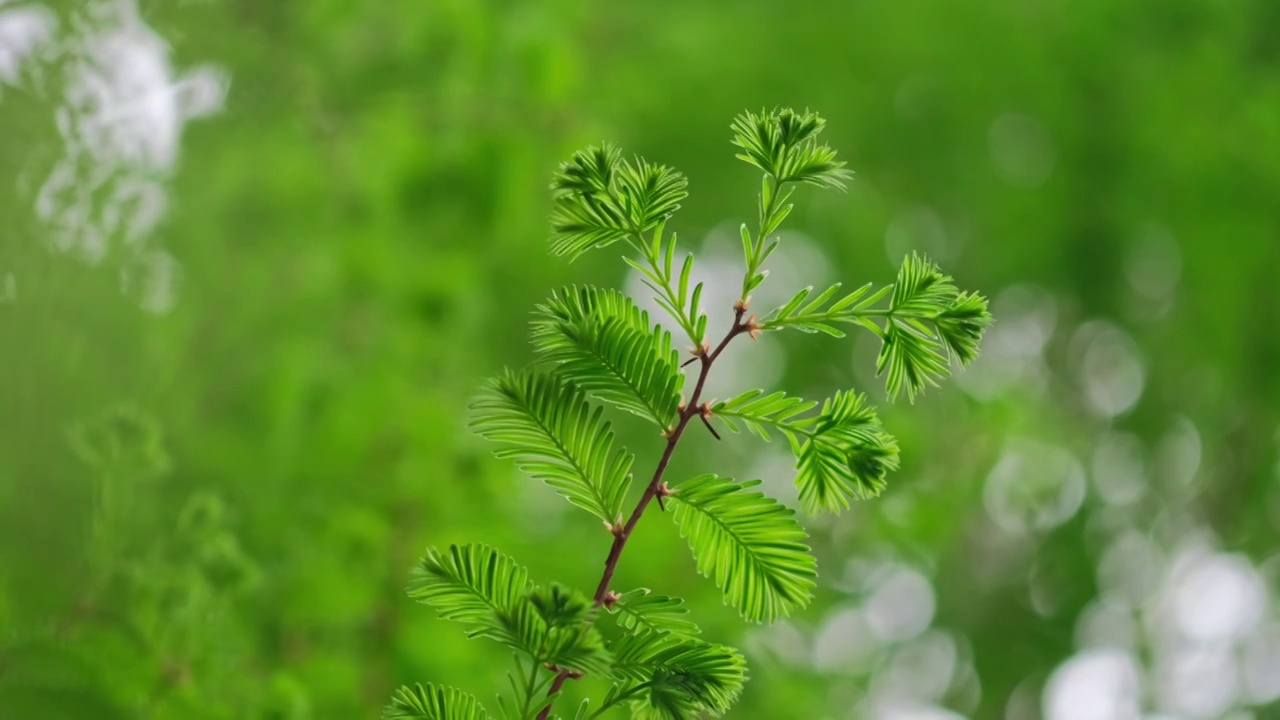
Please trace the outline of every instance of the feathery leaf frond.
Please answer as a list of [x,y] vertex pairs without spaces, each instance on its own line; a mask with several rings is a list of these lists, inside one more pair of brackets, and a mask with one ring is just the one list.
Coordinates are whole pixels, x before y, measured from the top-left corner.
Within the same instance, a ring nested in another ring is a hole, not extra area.
[[633,717],[660,720],[694,720],[706,712],[718,717],[732,705],[746,680],[745,660],[737,650],[676,634],[644,631],[619,637],[610,647],[614,657],[611,667],[612,676],[623,683],[615,687],[604,701],[607,706],[623,697],[631,697]]
[[768,274],[761,268],[779,245],[779,240],[770,238],[794,207],[789,203],[794,187],[785,187],[793,183],[804,183],[843,190],[852,173],[844,168],[845,163],[836,160],[836,151],[817,140],[826,122],[815,113],[782,108],[756,113],[746,112],[738,116],[731,125],[734,144],[744,151],[736,156],[764,171],[758,198],[759,223],[755,238],[744,224],[741,231],[746,267],[740,300],[745,303],[751,293],[762,284]]
[[395,693],[391,702],[382,713],[382,720],[489,720],[489,716],[479,702],[472,696],[454,688],[438,686],[429,683],[426,685],[402,686]]
[[795,417],[817,407],[818,403],[787,395],[780,391],[767,395],[759,389],[746,392],[730,400],[716,403],[712,407],[713,416],[721,418],[732,432],[740,432],[735,420],[739,421],[765,441],[772,440],[764,426],[772,426],[784,432],[795,444],[795,433],[808,434],[807,426]]
[[569,162],[563,164],[552,182],[553,197],[551,250],[554,255],[575,258],[589,250],[604,247],[628,236],[631,230],[622,211],[611,193],[622,155],[616,147],[606,144],[598,147],[590,147],[576,153]]
[[[803,289],[784,305],[768,314],[760,324],[763,330],[790,328],[842,337],[845,333],[834,325],[838,323],[856,323],[881,337],[882,345],[877,361],[877,373],[885,374],[888,394],[892,400],[905,391],[912,402],[923,389],[949,374],[952,362],[966,367],[977,357],[979,342],[991,318],[987,310],[987,300],[981,294],[961,292],[939,268],[925,258],[913,254],[905,258],[894,284],[873,292],[869,283],[827,305],[837,295],[840,285],[836,284],[810,300],[811,288]],[[887,296],[887,307],[876,307]]]
[[695,347],[700,347],[705,337],[707,319],[700,304],[704,283],[692,283],[693,254],[686,255],[676,276],[674,262],[677,240],[673,233],[669,241],[664,240],[660,227],[655,232],[651,241],[643,250],[644,262],[624,257],[626,263],[641,273],[644,284],[655,293],[654,299],[680,326]]
[[542,662],[554,662],[562,666],[599,672],[608,660],[601,638],[591,625],[565,621],[576,613],[579,620],[586,616],[582,611],[566,612],[567,608],[589,608],[588,602],[561,589],[549,592],[534,588],[524,567],[486,544],[452,545],[446,553],[432,547],[415,569],[408,592],[411,598],[435,608],[442,618],[459,622],[467,627],[469,636],[491,638]]
[[442,618],[459,622],[465,626],[470,637],[487,637],[536,657],[541,638],[533,619],[537,616],[528,597],[533,588],[525,568],[487,545],[472,544],[460,546],[453,544],[445,554],[432,547],[414,570],[408,592],[411,598],[435,608]]
[[776,330],[790,327],[808,333],[820,332],[836,337],[845,337],[845,332],[835,327],[832,323],[860,322],[869,314],[874,305],[890,291],[888,287],[872,293],[872,284],[868,283],[845,295],[827,307],[823,308],[839,291],[843,284],[836,283],[810,300],[813,287],[806,287],[796,294],[789,302],[768,314],[760,324],[763,330]]
[[663,223],[680,208],[680,204],[687,196],[687,180],[682,174],[667,166],[653,163],[637,156],[633,162],[622,162],[619,169],[617,187],[621,200],[621,205],[628,218],[631,227],[641,235]]
[[811,513],[825,510],[838,513],[849,507],[849,497],[863,499],[877,496],[885,486],[885,475],[898,467],[898,448],[895,439],[884,430],[873,408],[866,404],[864,395],[851,392],[839,392],[824,403],[821,413],[804,424],[809,438],[798,449],[798,473],[796,481],[802,505]]
[[551,486],[572,503],[594,514],[607,523],[616,522],[622,512],[622,503],[630,486],[633,456],[624,450],[613,451],[614,434],[610,423],[602,419],[603,407],[592,408],[583,392],[551,371],[533,369],[518,372],[506,371],[491,381],[482,396],[471,406],[474,416],[471,425],[482,437],[505,445],[494,454],[502,458],[514,458],[521,470]]
[[937,380],[948,375],[951,360],[965,367],[977,357],[980,339],[991,319],[985,298],[980,295],[960,292],[949,277],[930,261],[913,253],[904,259],[894,286],[882,336],[883,343],[877,362],[877,373],[886,373],[886,384],[891,400],[904,390],[911,401],[928,385],[937,385]]
[[738,432],[737,420],[765,439],[769,439],[766,428],[771,427],[783,433],[790,441],[797,460],[797,483],[802,504],[807,511],[814,513],[823,510],[838,512],[848,507],[848,498],[868,498],[878,495],[884,489],[886,473],[897,468],[898,449],[894,438],[884,431],[874,410],[866,404],[864,396],[851,392],[838,393],[827,401],[818,415],[799,417],[818,404],[778,392],[768,395],[756,389],[713,406],[713,415],[721,418],[732,431]]
[[789,182],[804,182],[825,187],[844,189],[844,181],[853,176],[851,172],[844,169],[845,163],[836,159],[836,152],[825,144],[819,144],[818,137],[825,125],[825,120],[815,113],[807,111],[797,112],[788,107],[769,111],[763,110],[758,114],[747,111],[735,118],[732,127],[734,134],[733,144],[744,150],[737,157],[756,166],[782,183]]
[[408,593],[411,598],[435,608],[442,618],[457,621],[469,626],[469,634],[491,637],[521,649],[520,638],[512,637],[505,618],[514,614],[521,606],[529,604],[529,594],[533,588],[526,569],[493,548],[483,544],[451,545],[446,553],[431,547],[414,570]]
[[612,605],[609,610],[615,617],[617,624],[626,630],[633,632],[647,630],[659,632],[670,632],[686,635],[695,635],[700,633],[700,628],[693,622],[687,618],[688,612],[681,599],[658,595],[652,595],[648,589],[640,588],[622,594]]
[[564,288],[538,307],[540,316],[533,322],[533,344],[548,360],[559,363],[562,374],[572,379],[577,387],[597,398],[646,418],[663,428],[669,425],[676,413],[684,380],[669,333],[657,325],[650,325],[648,314],[638,308],[630,298],[620,292],[589,287]]
[[677,487],[671,499],[672,516],[696,557],[698,572],[712,579],[723,591],[726,603],[735,606],[746,619],[756,622],[772,622],[808,604],[815,584],[816,563],[804,541],[807,536],[796,520],[793,511],[753,488],[759,485],[759,481],[740,482],[712,475],[705,475],[686,481]]
[[579,151],[559,169],[552,182],[553,198],[551,250],[553,254],[575,258],[589,250],[604,247],[625,238],[639,248],[643,234],[661,225],[679,208],[679,204],[687,195],[687,181],[681,174],[666,166],[654,164],[637,157],[634,163],[623,159],[617,147],[607,144]]

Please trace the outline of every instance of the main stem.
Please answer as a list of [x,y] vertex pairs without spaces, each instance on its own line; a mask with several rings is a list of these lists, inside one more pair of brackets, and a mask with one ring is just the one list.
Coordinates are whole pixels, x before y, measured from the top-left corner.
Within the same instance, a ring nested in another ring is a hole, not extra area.
[[[651,480],[625,525],[615,535],[601,578],[594,595],[594,605],[599,606],[603,605],[623,551],[635,527],[651,502],[658,495],[664,473],[685,430],[692,419],[701,415],[700,398],[712,365],[734,337],[748,331],[751,325],[742,321],[746,310],[744,303],[739,303],[736,307],[733,325],[719,344],[709,352],[698,350],[701,363],[699,375],[688,402],[680,411],[678,421],[667,436],[667,443]],[[560,691],[566,681],[578,674],[566,669],[560,669],[548,691],[548,696],[552,697]],[[547,720],[553,705],[550,701],[537,716],[537,720]]]

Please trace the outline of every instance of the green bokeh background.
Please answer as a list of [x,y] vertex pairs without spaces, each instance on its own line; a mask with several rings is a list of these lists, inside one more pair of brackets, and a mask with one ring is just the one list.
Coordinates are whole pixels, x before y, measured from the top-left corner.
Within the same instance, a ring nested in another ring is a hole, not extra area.
[[[525,326],[531,306],[563,283],[629,286],[625,266],[611,250],[567,264],[546,252],[549,173],[577,147],[607,139],[687,173],[692,195],[673,223],[686,247],[715,255],[753,211],[758,175],[732,157],[727,124],[741,109],[785,105],[817,109],[856,179],[846,195],[803,190],[789,223],[793,283],[889,281],[903,251],[928,250],[963,287],[988,294],[998,318],[982,359],[963,377],[915,403],[882,407],[905,458],[886,495],[839,517],[807,520],[824,578],[814,605],[778,629],[747,628],[701,577],[664,517],[645,517],[617,580],[685,597],[709,638],[745,648],[753,676],[733,718],[1107,719],[1093,686],[1057,669],[1089,666],[1134,685],[1134,704],[1167,717],[1280,718],[1280,554],[1280,5],[1270,0],[703,2],[236,0],[0,3],[0,124],[0,718],[373,718],[400,682],[452,683],[488,701],[505,685],[506,653],[437,620],[403,595],[408,569],[426,545],[484,540],[517,557],[537,578],[592,588],[609,541],[598,524],[520,476],[465,431],[466,401],[488,374],[529,360]],[[883,402],[869,341],[782,335],[742,376],[815,397],[852,386]],[[747,437],[697,438],[679,451],[672,473],[756,473],[785,495],[787,464]],[[112,193],[141,181],[163,196],[159,220],[132,234],[113,218],[143,211]],[[650,465],[661,441],[639,426],[625,425],[627,443]],[[74,179],[49,212],[44,191],[61,167]],[[84,98],[84,77],[122,83],[118,92]],[[186,103],[204,111],[189,120],[154,121]],[[172,162],[146,160],[147,143],[174,149]],[[589,679],[571,686],[574,697],[602,690]],[[1073,710],[1053,700],[1070,686]]]

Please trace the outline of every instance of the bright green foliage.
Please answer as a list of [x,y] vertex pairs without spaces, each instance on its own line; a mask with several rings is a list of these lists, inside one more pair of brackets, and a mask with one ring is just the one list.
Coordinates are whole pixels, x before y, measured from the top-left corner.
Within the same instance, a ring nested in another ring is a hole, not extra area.
[[674,273],[675,237],[665,242],[665,223],[686,196],[687,181],[682,175],[668,167],[650,163],[641,158],[629,163],[615,147],[605,145],[578,151],[569,162],[562,165],[553,182],[552,253],[573,258],[589,250],[604,247],[624,238],[643,256],[643,263],[627,257],[626,262],[639,270],[661,306],[671,314],[695,346],[700,346],[705,336],[706,319],[699,306],[702,284],[690,286],[692,256],[688,255],[681,266],[678,281]]
[[648,589],[641,588],[621,594],[610,609],[620,627],[632,631],[648,629],[657,632],[669,632],[686,635],[695,635],[700,633],[700,628],[688,618],[688,612],[681,599],[658,595],[652,595]]
[[529,596],[533,588],[526,569],[490,547],[479,544],[452,546],[445,552],[432,548],[415,569],[408,591],[410,597],[435,608],[443,618],[460,622],[467,626],[469,634],[494,638],[517,649],[530,650],[528,639],[523,633],[512,631],[513,618],[530,604]]
[[946,361],[952,358],[965,366],[976,358],[983,329],[990,321],[985,297],[961,292],[952,284],[951,279],[930,262],[913,254],[904,260],[895,283],[883,333],[883,344],[877,363],[877,372],[887,372],[886,381],[891,399],[905,389],[911,400],[928,384],[937,386],[937,379],[947,375]]
[[454,688],[441,687],[429,683],[425,686],[416,683],[413,687],[402,687],[396,691],[391,703],[385,709],[382,716],[383,720],[488,720],[489,716],[479,702],[472,696]]
[[757,389],[748,391],[733,399],[716,403],[712,409],[715,416],[720,417],[732,431],[738,432],[739,428],[733,420],[738,420],[767,442],[771,438],[764,426],[774,426],[793,438],[795,433],[803,433],[805,428],[800,422],[792,419],[818,406],[816,402],[788,396],[782,391],[767,394]]
[[[821,332],[838,337],[845,335],[834,323],[856,323],[877,334],[883,340],[877,364],[877,373],[886,373],[886,384],[891,400],[905,390],[911,401],[928,385],[937,385],[937,380],[948,375],[951,361],[967,367],[976,357],[982,333],[991,320],[984,296],[959,291],[948,276],[925,258],[912,254],[904,259],[895,283],[872,293],[869,283],[827,305],[838,293],[841,284],[836,283],[810,301],[811,287],[800,291],[786,304],[769,314],[761,324],[763,329],[770,330],[792,327],[807,332]],[[877,307],[887,295],[889,299],[887,307]]]
[[576,153],[570,161],[562,165],[552,184],[554,205],[551,223],[554,234],[551,243],[552,253],[574,258],[591,249],[604,247],[624,238],[636,238],[660,225],[679,208],[679,203],[686,197],[687,180],[680,174],[665,166],[655,165],[639,158],[632,162],[622,159],[619,149],[607,144],[599,147],[591,147]]
[[533,585],[523,567],[486,545],[450,546],[447,554],[432,548],[415,571],[409,590],[410,597],[436,609],[442,618],[456,621],[467,627],[469,636],[491,638],[538,660],[584,670],[599,670],[605,660],[600,637],[590,625],[583,624],[590,605],[585,599],[568,594],[562,589],[543,591]]
[[754,238],[745,224],[741,228],[746,270],[743,281],[741,300],[745,302],[751,292],[768,277],[762,266],[778,247],[780,241],[768,239],[779,227],[794,207],[789,201],[795,188],[788,184],[803,183],[843,190],[852,173],[844,169],[845,162],[835,160],[835,151],[817,140],[826,122],[820,116],[808,111],[800,113],[784,108],[757,114],[748,112],[737,117],[732,125],[733,143],[745,152],[736,156],[762,170],[761,189],[758,199],[758,228]]
[[807,605],[815,583],[816,563],[804,541],[807,536],[794,517],[794,512],[760,492],[750,490],[759,485],[760,481],[740,482],[712,475],[706,475],[683,482],[675,491],[672,517],[692,549],[700,573],[713,579],[724,593],[725,599],[750,621],[771,622]]
[[533,326],[533,343],[546,359],[560,364],[560,374],[571,378],[577,386],[593,396],[652,421],[660,427],[666,427],[674,416],[684,381],[670,335],[658,325],[650,325],[648,314],[638,308],[631,299],[616,291],[591,288],[567,288],[541,305]]
[[713,406],[713,411],[733,431],[738,432],[737,420],[764,439],[770,439],[766,427],[773,427],[787,437],[796,456],[798,472],[796,479],[802,505],[811,512],[828,511],[839,512],[849,506],[849,498],[862,499],[877,496],[884,489],[886,473],[898,467],[896,440],[884,430],[874,410],[865,402],[865,396],[851,392],[838,393],[825,402],[819,414],[802,418],[797,417],[815,408],[817,403],[788,396],[781,392],[765,395],[758,389]]
[[842,322],[858,322],[874,312],[870,309],[889,292],[889,287],[869,295],[873,285],[869,283],[844,296],[829,306],[823,308],[841,289],[842,283],[836,283],[810,300],[813,287],[803,288],[784,305],[768,314],[762,323],[763,329],[769,330],[791,328],[810,333],[820,332],[836,337],[844,337],[845,333],[831,323]]
[[620,681],[605,699],[605,707],[630,699],[633,717],[660,720],[693,720],[707,713],[717,717],[730,707],[740,692],[746,678],[745,660],[737,650],[684,636],[644,631],[620,637],[610,648],[614,656],[610,677]]
[[838,512],[848,507],[849,498],[862,499],[878,496],[884,490],[886,473],[898,468],[898,448],[895,439],[884,431],[874,410],[865,403],[865,396],[850,392],[838,393],[824,403],[822,411],[808,431],[808,436],[798,451],[798,472],[796,483],[799,488],[801,503],[812,512],[823,510]]
[[818,137],[825,125],[825,120],[811,111],[797,112],[788,108],[756,113],[746,112],[736,118],[732,125],[734,134],[733,143],[745,152],[736,156],[754,165],[779,182],[805,182],[824,187],[843,189],[845,181],[852,177],[852,173],[844,169],[845,163],[836,159],[836,151],[824,144],[819,144]]
[[[762,492],[760,479],[743,482],[706,473],[670,488],[662,477],[681,437],[718,417],[734,432],[744,427],[763,440],[782,432],[795,454],[800,505],[810,512],[841,512],[852,500],[877,496],[898,464],[896,443],[860,392],[840,391],[823,403],[755,389],[711,406],[700,395],[719,352],[737,336],[791,327],[841,337],[841,323],[858,323],[883,339],[880,361],[891,397],[905,389],[911,397],[947,372],[949,362],[970,363],[988,318],[984,298],[959,292],[933,264],[909,256],[894,285],[872,293],[870,284],[840,298],[838,284],[815,296],[808,287],[761,320],[749,313],[748,295],[768,277],[764,265],[780,245],[775,233],[792,209],[791,196],[800,184],[839,189],[852,176],[818,138],[825,122],[814,113],[783,110],[741,115],[732,126],[741,158],[762,170],[757,232],[742,228],[745,272],[732,326],[717,347],[708,342],[702,283],[692,283],[694,256],[676,262],[676,239],[665,225],[686,195],[683,176],[639,158],[629,162],[611,145],[584,149],[561,167],[553,182],[552,254],[571,257],[624,240],[634,255],[626,259],[694,346],[696,382],[690,395],[671,336],[623,292],[586,286],[563,287],[537,307],[530,335],[540,366],[499,374],[473,405],[473,429],[501,446],[496,453],[604,521],[612,544],[598,589],[591,599],[558,585],[535,587],[522,567],[486,545],[454,546],[446,553],[431,549],[415,573],[409,595],[466,627],[470,636],[493,638],[516,652],[510,695],[497,699],[505,718],[554,720],[553,708],[565,683],[586,673],[613,681],[598,707],[585,700],[575,717],[584,720],[627,708],[634,719],[696,720],[726,712],[746,682],[746,662],[738,651],[698,639],[701,630],[678,599],[638,589],[620,594],[608,587],[638,519],[653,504],[668,512],[692,552],[698,572],[716,583],[725,601],[750,622],[771,623],[807,607],[816,587],[817,565],[795,511]],[[614,445],[614,432],[605,412],[611,408],[641,416],[661,429],[668,446],[633,512],[624,512],[635,457]],[[617,625],[604,635],[596,629],[602,607]]]
[[622,513],[622,502],[630,486],[634,456],[622,449],[614,451],[611,424],[602,419],[603,407],[592,408],[581,391],[558,375],[545,370],[528,370],[520,372],[507,371],[492,380],[485,393],[472,406],[474,417],[471,426],[484,437],[504,445],[495,455],[513,458],[522,470],[553,487],[572,503],[589,511],[606,522],[615,522]]
[[674,261],[676,249],[676,239],[674,234],[669,242],[663,242],[662,228],[658,227],[653,234],[652,241],[643,246],[644,263],[628,258],[624,258],[627,263],[641,273],[646,286],[654,291],[656,301],[680,326],[695,348],[701,346],[706,336],[706,316],[702,311],[700,303],[703,287],[701,282],[691,285],[691,276],[694,258],[692,254],[687,254],[681,264],[678,276],[674,272]]

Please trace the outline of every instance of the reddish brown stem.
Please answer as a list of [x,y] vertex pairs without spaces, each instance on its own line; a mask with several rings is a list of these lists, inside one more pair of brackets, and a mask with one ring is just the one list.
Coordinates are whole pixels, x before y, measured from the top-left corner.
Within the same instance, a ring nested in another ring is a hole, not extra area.
[[[680,411],[678,422],[667,435],[667,443],[650,482],[622,530],[616,533],[606,561],[603,573],[593,598],[596,606],[603,605],[622,553],[632,532],[652,500],[656,497],[668,464],[685,429],[693,418],[702,416],[699,401],[712,365],[734,337],[749,330],[749,324],[741,321],[746,309],[740,305],[735,308],[734,324],[719,344],[709,352],[704,349],[694,358],[702,361],[700,372],[689,400]],[[555,696],[571,676],[570,671],[561,669],[548,690],[548,697]],[[553,704],[549,702],[537,716],[537,720],[547,720]]]

